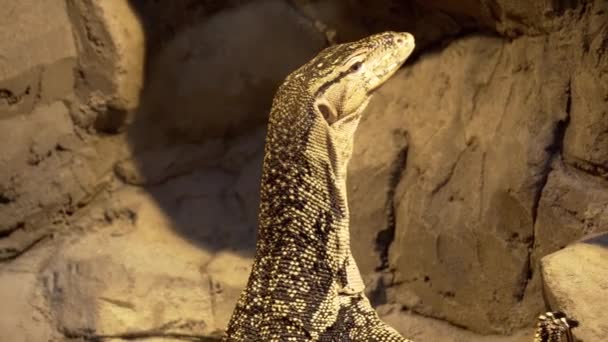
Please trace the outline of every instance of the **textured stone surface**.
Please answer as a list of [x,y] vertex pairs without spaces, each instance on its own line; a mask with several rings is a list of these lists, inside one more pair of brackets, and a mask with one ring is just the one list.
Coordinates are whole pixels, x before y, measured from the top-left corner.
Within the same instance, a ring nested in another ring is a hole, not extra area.
[[19,114],[31,112],[36,104],[40,103],[44,104],[58,100],[71,92],[74,78],[72,71],[76,64],[76,50],[73,39],[72,30],[64,2],[44,1],[21,1],[1,0],[0,5],[0,52],[0,119]]
[[323,47],[324,41],[320,34],[283,1],[267,0],[222,12],[203,23],[189,28],[179,33],[174,40],[167,44],[152,64],[142,110],[134,120],[139,121],[151,121],[160,125],[176,139],[194,141],[199,141],[212,136],[222,136],[227,133],[242,132],[246,125],[263,122],[270,107],[272,96],[279,85],[289,72],[305,62]]
[[608,2],[602,6],[597,5],[590,9],[590,17],[584,28],[590,35],[580,35],[582,51],[588,51],[580,56],[580,64],[572,77],[572,97],[570,123],[564,140],[564,150],[566,159],[577,167],[604,178],[608,180],[608,74],[597,70],[606,70],[608,66],[608,57],[606,39],[608,32],[605,13],[608,9]]
[[557,252],[544,257],[541,262],[542,268],[542,275],[544,282],[544,290],[551,308],[563,311],[580,322],[580,326],[574,330],[575,337],[582,341],[603,341],[608,340],[608,315],[605,310],[606,294],[608,287],[608,234],[598,235],[596,234]]
[[128,0],[129,4],[137,13],[145,27],[146,43],[146,52],[149,57],[154,57],[166,43],[174,38],[177,33],[206,19],[224,10],[248,3],[252,0],[226,0],[222,1],[212,0],[183,0],[161,1],[135,0]]
[[[263,122],[274,91],[285,75],[325,45],[324,29],[336,30],[338,42],[386,29],[413,31],[417,39],[417,52],[407,66],[376,94],[359,130],[349,176],[353,247],[375,303],[390,303],[380,313],[406,335],[421,341],[530,341],[529,329],[507,337],[476,335],[448,323],[483,332],[509,332],[532,324],[535,315],[545,309],[538,260],[589,233],[606,230],[608,213],[606,132],[608,1],[363,1],[258,1],[238,0],[224,1],[94,1],[0,2],[0,58],[0,302],[0,340],[25,341],[101,338],[116,341],[164,341],[206,337],[223,328],[246,278],[254,244],[264,129],[249,123]],[[568,290],[574,273],[568,262],[543,285],[551,306],[590,316],[596,307],[573,307]],[[135,124],[126,134],[119,134],[129,111]],[[590,294],[595,280],[589,275],[579,294]],[[241,132],[248,133],[236,139],[212,138]],[[589,268],[599,257],[585,252]],[[605,289],[597,288],[595,295],[606,297]],[[147,92],[139,97],[144,78]],[[481,34],[489,28],[496,36]]]
[[30,252],[27,258],[20,258],[10,263],[0,264],[0,300],[2,304],[0,311],[0,338],[4,341],[24,342],[37,341],[62,341],[61,335],[54,327],[49,306],[44,294],[44,290],[39,280],[39,273],[49,255],[56,251],[56,246],[47,245]]
[[[559,20],[570,25],[568,30],[549,29],[549,34],[506,41],[482,36],[469,35],[442,47],[440,53],[424,55],[382,88],[368,110],[368,119],[362,123],[357,141],[349,180],[357,180],[350,186],[352,211],[366,213],[353,218],[354,251],[369,281],[377,287],[372,291],[385,302],[396,301],[417,311],[483,332],[506,332],[518,326],[528,325],[543,308],[537,263],[540,257],[562,247],[588,231],[602,231],[606,215],[602,208],[606,191],[604,183],[583,172],[574,176],[560,162],[562,154],[567,164],[602,177],[597,167],[587,168],[579,161],[595,158],[601,163],[605,99],[599,72],[590,77],[580,70],[595,70],[606,59],[600,43],[606,39],[604,3],[596,2],[577,9],[583,15],[577,23],[567,9]],[[388,253],[389,262],[380,278],[372,273],[370,265],[382,264],[382,248],[385,244],[379,237],[390,235],[390,202],[395,214],[394,237]],[[384,169],[389,165],[402,165],[395,175],[398,185],[391,200],[390,185],[380,198],[374,190],[391,184]],[[407,148],[407,159],[385,139],[396,131],[402,132]],[[370,171],[358,173],[366,165],[376,165],[374,177],[366,178]],[[363,151],[377,149],[370,161]],[[380,253],[369,254],[375,244]],[[382,212],[389,214],[379,219]]]
[[354,40],[370,34],[390,30],[411,32],[416,38],[416,49],[420,50],[428,47],[447,37],[459,34],[473,24],[470,20],[463,20],[459,21],[447,14],[415,1],[389,0],[370,1],[366,0],[336,1],[316,0],[290,0],[302,15],[312,21],[317,28],[324,28],[332,33],[336,42],[341,42]]
[[107,225],[99,224],[100,231],[80,238],[67,240],[60,248],[61,252],[54,256],[41,276],[54,314],[60,327],[69,334],[86,336],[92,332],[98,335],[119,336],[131,333],[162,331],[166,333],[201,335],[210,332],[214,325],[209,275],[200,273],[201,264],[210,261],[210,255],[175,235],[170,229],[170,224],[153,205],[144,193],[139,192],[131,193],[124,192],[117,194],[121,200],[102,211],[92,212],[85,220],[96,220]]
[[554,1],[499,0],[469,0],[457,2],[442,0],[433,0],[429,1],[415,0],[420,4],[445,11],[447,13],[461,17],[461,20],[472,19],[504,35],[515,37],[523,34],[528,35],[537,35],[559,30],[565,22],[576,18],[585,11],[587,4],[593,2],[560,0]]
[[[70,186],[65,183],[72,183],[71,179],[76,179],[75,175],[67,173],[56,173],[55,171],[67,162],[64,158],[69,157],[57,148],[61,141],[68,141],[74,134],[67,109],[62,103],[55,103],[49,106],[40,107],[29,116],[19,116],[0,121],[0,143],[5,147],[0,154],[1,171],[0,176],[0,194],[3,199],[0,209],[1,222],[0,231],[8,232],[23,224],[26,217],[34,214],[42,208],[55,205],[65,200],[64,196],[66,191],[60,190],[56,187],[71,187],[76,191],[80,187],[76,182]],[[82,173],[77,176],[86,179],[86,174]],[[77,165],[73,165],[74,169],[78,169]],[[75,198],[83,196],[75,194]],[[71,168],[67,166],[66,171]]]
[[539,203],[537,219],[535,225],[535,236],[533,258],[533,265],[537,264],[541,257],[560,250],[572,242],[591,234],[608,231],[608,184],[604,181],[590,176],[573,168],[559,165],[550,174]]
[[394,228],[393,196],[395,186],[406,166],[407,148],[407,134],[397,126],[392,126],[389,110],[384,111],[379,108],[383,100],[393,98],[385,96],[385,91],[380,91],[373,100],[372,106],[368,112],[373,115],[363,117],[355,137],[356,145],[353,155],[353,160],[348,171],[348,197],[351,215],[351,241],[352,247],[355,252],[359,268],[365,276],[365,281],[371,281],[370,276],[378,269],[386,266],[388,247],[393,238]]
[[508,336],[498,335],[480,335],[472,332],[449,324],[443,321],[413,314],[410,312],[404,312],[390,305],[384,305],[377,308],[384,321],[394,327],[404,336],[406,336],[416,342],[434,342],[438,341],[445,342],[531,342],[533,337],[533,332],[531,328],[520,330]]
[[[560,140],[559,123],[566,120],[568,78],[563,73],[552,70],[549,66],[563,62],[563,56],[545,53],[548,43],[546,39],[528,38],[507,43],[495,38],[471,36],[453,43],[440,54],[428,56],[409,69],[401,72],[381,90],[368,112],[370,121],[383,127],[398,127],[407,133],[408,147],[406,168],[401,175],[394,197],[395,215],[395,239],[390,247],[388,268],[395,270],[394,286],[390,289],[388,300],[398,301],[428,315],[445,318],[455,323],[483,331],[496,331],[510,325],[519,325],[531,320],[540,308],[523,300],[529,263],[528,252],[532,242],[535,203],[556,140]],[[354,213],[367,203],[352,204]],[[355,149],[364,148],[366,142],[359,140]],[[353,163],[355,169],[360,161],[354,158]],[[362,257],[356,249],[356,259]],[[373,190],[362,189],[363,194]]]
[[54,319],[62,332],[70,336],[110,336],[124,338],[131,336],[207,336],[224,327],[240,292],[247,279],[251,263],[250,246],[245,242],[252,241],[253,228],[247,221],[237,203],[233,176],[211,169],[176,178],[162,184],[145,189],[126,186],[120,189],[103,201],[95,202],[87,215],[71,223],[76,231],[82,229],[86,234],[73,234],[62,240],[57,253],[52,256],[41,273],[41,280]]
[[57,230],[66,230],[65,217],[71,215],[78,207],[83,205],[99,192],[108,181],[107,177],[111,170],[112,158],[98,158],[108,152],[115,157],[121,156],[121,148],[117,148],[112,141],[107,140],[87,146],[74,130],[68,111],[63,103],[57,102],[47,106],[40,106],[30,115],[17,116],[0,121],[0,142],[5,148],[0,151],[0,233],[8,239],[0,240],[0,259],[4,260],[16,257],[46,236]]
[[139,106],[139,98],[143,85],[144,76],[145,38],[142,24],[128,1],[113,0],[109,1],[87,0],[85,1],[68,1],[69,8],[77,39],[79,52],[79,66],[78,91],[85,101],[83,111],[92,110],[97,112],[97,116],[87,118],[84,114],[79,124],[85,126],[95,125],[98,130],[113,132],[120,128],[127,118],[127,114]]

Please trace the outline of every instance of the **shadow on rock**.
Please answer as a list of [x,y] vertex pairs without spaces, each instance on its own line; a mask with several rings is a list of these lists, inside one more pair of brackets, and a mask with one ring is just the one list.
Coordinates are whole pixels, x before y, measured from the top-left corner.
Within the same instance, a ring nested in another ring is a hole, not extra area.
[[587,244],[591,244],[606,248],[608,248],[608,234],[605,233],[601,233],[590,237],[583,240],[583,242]]
[[[232,1],[220,12],[203,4],[183,2],[160,4],[132,1],[146,29],[148,45],[146,75],[139,109],[129,119],[128,138],[133,157],[117,164],[115,171],[124,182],[144,188],[153,197],[160,209],[170,220],[171,227],[183,237],[210,252],[228,249],[247,256],[252,256],[255,244],[259,184],[264,140],[264,125],[274,92],[287,74],[324,47],[325,39],[315,28],[291,7],[282,1],[265,1],[242,5],[243,1]],[[159,22],[172,22],[173,29],[159,29]],[[180,13],[180,18],[166,18],[170,13]]]

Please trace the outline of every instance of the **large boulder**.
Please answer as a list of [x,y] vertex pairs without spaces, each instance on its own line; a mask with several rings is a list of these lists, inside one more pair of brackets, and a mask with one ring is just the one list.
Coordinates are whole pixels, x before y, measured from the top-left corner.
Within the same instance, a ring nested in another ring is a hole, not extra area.
[[[174,39],[168,43],[152,61],[141,109],[134,118],[136,124],[154,123],[175,139],[182,141],[199,141],[228,134],[242,133],[248,125],[265,122],[275,90],[291,71],[303,64],[325,45],[324,37],[291,7],[283,1],[265,0],[221,12],[204,22],[190,27],[178,33]],[[134,145],[140,143],[135,133],[132,137]]]
[[41,272],[40,280],[54,322],[64,335],[85,338],[111,338],[124,339],[154,337],[167,338],[178,336],[186,338],[202,338],[214,335],[225,327],[238,297],[247,280],[251,263],[251,243],[254,230],[238,201],[237,191],[249,192],[233,187],[237,178],[220,170],[212,168],[172,179],[144,190],[138,187],[124,186],[105,199],[92,203],[88,214],[71,223],[74,231],[61,240],[57,252],[50,257]]
[[557,252],[544,257],[541,262],[545,294],[551,309],[564,311],[568,316],[579,321],[579,327],[573,330],[577,340],[586,341],[608,341],[608,314],[604,308],[608,297],[608,234],[604,233],[586,238]]
[[[530,325],[544,307],[537,264],[539,259],[589,232],[604,230],[605,212],[600,210],[606,194],[605,184],[593,176],[604,177],[604,134],[603,123],[605,96],[601,83],[602,74],[590,71],[607,63],[602,43],[607,35],[605,3],[594,2],[581,6],[551,5],[551,13],[546,22],[535,26],[532,17],[521,24],[528,27],[525,35],[510,41],[482,35],[468,35],[437,49],[442,52],[425,54],[408,66],[385,85],[372,102],[358,133],[349,179],[354,254],[375,294],[382,293],[383,301],[400,303],[418,312],[486,333],[511,331],[517,327]],[[551,26],[558,21],[569,28],[564,30]],[[379,281],[374,268],[384,270]],[[576,224],[573,220],[586,220],[586,226]],[[540,4],[527,4],[539,9]]]
[[456,2],[444,0],[415,0],[422,5],[437,9],[456,17],[460,20],[474,21],[503,35],[514,37],[521,35],[537,35],[560,30],[564,23],[577,18],[580,14],[585,12],[588,8],[589,3],[573,1],[537,1],[515,0],[468,0]]
[[534,249],[532,255],[533,265],[537,265],[542,257],[557,251],[587,235],[608,231],[608,189],[601,178],[594,177],[572,167],[559,163],[550,174],[539,202],[537,219],[535,223],[535,232]]
[[5,147],[0,151],[0,235],[6,239],[0,240],[0,260],[13,259],[45,237],[49,236],[54,232],[67,230],[66,220],[79,208],[83,206],[104,189],[109,182],[112,172],[113,158],[118,158],[125,153],[126,146],[118,144],[113,139],[95,140],[88,140],[78,135],[71,120],[67,107],[61,102],[55,102],[49,105],[39,106],[29,115],[16,116],[9,119],[0,120],[0,144]]
[[[563,64],[565,51],[546,54],[551,42],[543,38],[525,38],[509,43],[497,38],[472,36],[450,44],[441,54],[430,55],[398,74],[381,90],[368,111],[369,118],[362,123],[360,137],[373,125],[384,127],[383,135],[390,136],[399,128],[402,142],[407,137],[407,160],[392,173],[396,180],[384,176],[376,181],[397,186],[391,199],[395,217],[394,238],[388,252],[388,268],[395,272],[387,300],[401,302],[416,311],[485,332],[500,331],[532,321],[540,304],[532,305],[524,299],[529,269],[529,250],[533,241],[536,204],[557,141],[561,139],[560,123],[567,119],[568,77],[562,72],[557,72],[554,66]],[[398,149],[391,148],[376,156],[385,160],[376,164],[391,165],[403,157]],[[384,210],[386,202],[352,202],[352,212],[369,212],[369,205]],[[370,141],[357,140],[353,168],[364,162],[357,151],[371,148]],[[387,227],[386,223],[377,226],[356,216],[352,226],[363,224],[370,230],[379,232]],[[357,189],[353,184],[353,193],[375,193],[379,187]],[[366,254],[355,245],[355,257],[359,260],[370,257]],[[381,146],[392,146],[389,139]]]
[[585,28],[592,36],[588,36],[579,33],[575,36],[582,42],[580,57],[580,64],[572,75],[571,85],[572,99],[571,104],[570,123],[565,135],[564,146],[565,157],[569,163],[591,174],[608,179],[608,74],[598,70],[606,70],[608,66],[608,53],[606,53],[606,39],[608,32],[605,13],[608,9],[608,2],[599,2],[589,10],[591,14]]
[[47,104],[61,99],[72,92],[74,81],[74,75],[73,71],[77,61],[77,50],[73,39],[72,28],[67,12],[65,2],[14,1],[8,0],[0,0],[0,7],[0,40],[1,44],[0,49],[0,120],[12,116],[30,113],[37,104]]
[[72,109],[76,123],[83,127],[89,128],[93,127],[100,131],[114,132],[121,128],[127,119],[127,115],[139,106],[139,99],[144,80],[145,52],[145,39],[143,25],[129,2],[112,0],[108,1],[91,0],[81,1],[69,0],[68,4],[79,51],[79,72],[77,80],[77,91],[80,98]]

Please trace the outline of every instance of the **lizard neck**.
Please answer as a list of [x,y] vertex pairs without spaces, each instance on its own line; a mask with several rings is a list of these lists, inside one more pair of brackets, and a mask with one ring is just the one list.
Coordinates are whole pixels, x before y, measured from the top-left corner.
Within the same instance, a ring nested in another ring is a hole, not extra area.
[[[283,116],[280,122],[270,122],[266,144],[266,150],[262,178],[258,244],[258,253],[268,258],[268,251],[262,253],[259,249],[272,246],[273,251],[281,250],[287,254],[280,256],[282,260],[288,257],[299,258],[300,252],[317,254],[319,262],[325,265],[330,272],[322,275],[336,277],[345,257],[350,251],[348,237],[349,215],[346,190],[346,167],[351,154],[340,147],[345,141],[347,134],[328,135],[325,122],[318,120],[315,113],[308,111],[306,107],[296,109],[309,114],[292,116],[301,119],[295,122],[286,122],[289,116]],[[298,126],[297,130],[284,128]]]
[[262,180],[258,248],[271,244],[276,248],[287,250],[302,248],[297,245],[305,241],[307,250],[324,255],[323,261],[332,267],[333,273],[340,273],[346,259],[351,259],[349,232],[349,212],[346,187],[347,167],[352,154],[354,135],[364,106],[356,113],[329,126],[314,109],[312,98],[307,101],[296,102],[273,109],[270,118],[267,138]]

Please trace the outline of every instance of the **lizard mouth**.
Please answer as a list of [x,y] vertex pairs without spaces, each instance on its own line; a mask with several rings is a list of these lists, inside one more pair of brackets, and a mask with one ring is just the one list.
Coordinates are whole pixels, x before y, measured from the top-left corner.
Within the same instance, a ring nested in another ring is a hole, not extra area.
[[402,60],[398,62],[391,64],[385,69],[390,70],[385,73],[375,77],[373,81],[374,86],[368,90],[370,91],[366,92],[371,95],[372,94],[383,84],[396,73],[405,61],[407,57]]
[[384,61],[379,62],[376,68],[379,71],[371,81],[372,86],[368,93],[372,93],[394,75],[405,62],[414,50],[415,45],[413,36],[408,33],[399,33],[397,36],[392,38],[393,45],[389,49],[391,50],[384,59]]

